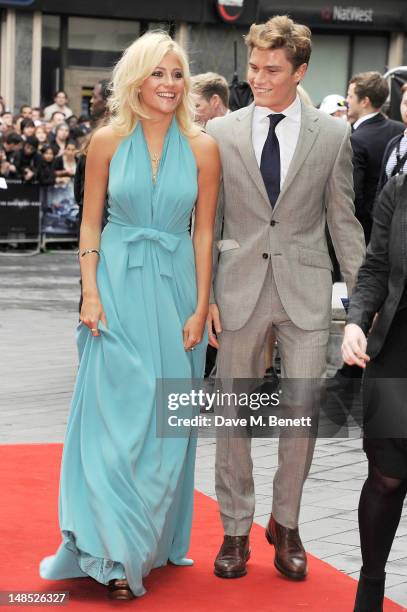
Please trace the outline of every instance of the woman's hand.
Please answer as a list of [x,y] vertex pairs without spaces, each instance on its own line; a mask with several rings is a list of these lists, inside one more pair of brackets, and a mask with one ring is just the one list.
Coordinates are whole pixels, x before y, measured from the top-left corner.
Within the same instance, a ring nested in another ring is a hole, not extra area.
[[98,328],[98,323],[100,319],[105,327],[107,327],[107,323],[105,314],[101,303],[99,297],[87,297],[89,298],[84,298],[81,310],[80,317],[81,322],[88,326],[92,333],[95,337],[100,335]]
[[366,353],[367,341],[366,337],[361,328],[355,324],[349,324],[345,326],[345,333],[341,349],[344,362],[349,365],[357,365],[362,368],[365,368],[367,363],[370,359]]
[[184,346],[185,350],[190,351],[198,344],[202,341],[206,320],[206,313],[202,314],[194,313],[186,322],[183,329],[183,336]]

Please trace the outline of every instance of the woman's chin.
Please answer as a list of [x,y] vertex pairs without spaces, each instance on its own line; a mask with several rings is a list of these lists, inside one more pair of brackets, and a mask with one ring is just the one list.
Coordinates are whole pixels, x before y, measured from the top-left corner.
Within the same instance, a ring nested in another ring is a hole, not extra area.
[[163,104],[153,105],[146,107],[145,105],[145,112],[152,117],[166,116],[174,114],[177,110],[178,104],[171,103],[171,104],[165,103]]

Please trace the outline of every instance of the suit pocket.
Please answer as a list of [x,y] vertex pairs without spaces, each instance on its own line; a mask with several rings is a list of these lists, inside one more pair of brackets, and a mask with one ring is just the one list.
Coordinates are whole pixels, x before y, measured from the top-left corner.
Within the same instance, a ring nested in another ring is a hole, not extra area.
[[234,250],[240,248],[240,246],[237,241],[236,241],[232,239],[227,239],[223,240],[219,240],[217,243],[218,250],[222,253],[226,251]]
[[320,268],[324,268],[328,269],[332,271],[333,268],[331,260],[328,253],[326,252],[314,250],[315,249],[299,248],[299,260],[303,265]]

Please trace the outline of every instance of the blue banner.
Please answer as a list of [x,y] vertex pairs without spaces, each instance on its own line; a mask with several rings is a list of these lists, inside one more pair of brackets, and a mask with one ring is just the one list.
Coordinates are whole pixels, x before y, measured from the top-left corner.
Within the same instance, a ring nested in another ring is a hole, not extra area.
[[43,188],[43,205],[42,232],[49,236],[63,235],[76,236],[79,230],[79,223],[78,218],[79,208],[75,201],[73,187],[73,182],[69,181],[66,185],[59,185]]

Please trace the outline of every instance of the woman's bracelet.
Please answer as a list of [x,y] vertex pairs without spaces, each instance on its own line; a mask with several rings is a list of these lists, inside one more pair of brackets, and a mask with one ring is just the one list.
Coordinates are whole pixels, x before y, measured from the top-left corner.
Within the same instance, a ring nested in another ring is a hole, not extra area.
[[88,254],[92,253],[96,253],[100,258],[100,251],[96,249],[85,249],[81,251],[79,251],[79,249],[77,253],[78,257],[83,257]]

